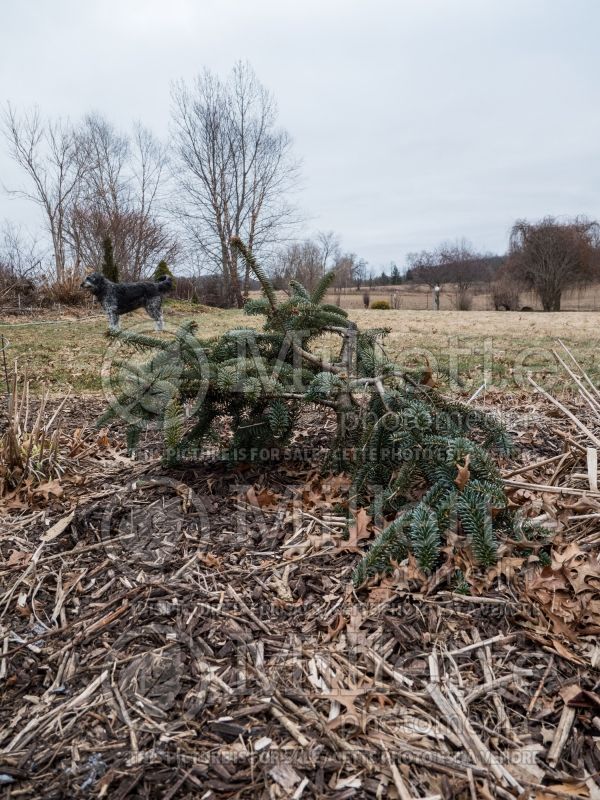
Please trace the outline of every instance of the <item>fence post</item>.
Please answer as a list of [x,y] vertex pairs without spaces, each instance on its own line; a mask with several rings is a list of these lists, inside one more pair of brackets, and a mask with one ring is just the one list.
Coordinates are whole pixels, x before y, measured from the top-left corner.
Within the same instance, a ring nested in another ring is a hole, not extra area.
[[10,397],[11,399],[10,385],[6,357],[6,341],[4,335],[0,333],[0,340],[2,353],[4,374],[6,385],[6,389],[9,406],[10,408]]

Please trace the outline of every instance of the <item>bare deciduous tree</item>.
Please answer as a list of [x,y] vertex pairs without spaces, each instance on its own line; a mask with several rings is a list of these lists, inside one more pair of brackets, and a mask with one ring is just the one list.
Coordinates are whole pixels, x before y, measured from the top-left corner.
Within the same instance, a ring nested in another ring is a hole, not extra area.
[[82,177],[88,167],[84,159],[79,158],[77,140],[74,130],[68,121],[43,121],[37,109],[21,115],[9,104],[2,115],[2,127],[12,157],[29,177],[30,189],[12,190],[17,194],[33,201],[42,209],[46,226],[51,238],[57,279],[62,280],[65,274],[67,255],[67,232],[69,211]]
[[249,65],[238,63],[226,83],[206,69],[189,88],[183,81],[172,87],[173,125],[180,199],[177,211],[185,227],[191,247],[199,249],[206,266],[222,273],[224,293],[232,304],[243,305],[250,278],[247,268],[240,274],[236,254],[231,250],[230,241],[233,236],[241,236],[251,249],[258,253],[277,242],[284,227],[294,221],[294,210],[286,198],[297,182],[298,168],[291,156],[291,140],[285,131],[277,127],[277,108],[272,96],[260,83]]
[[11,295],[19,294],[23,295],[32,294],[35,288],[35,281],[42,271],[42,254],[37,240],[22,229],[6,221],[0,231],[0,301]]
[[175,258],[179,251],[179,243],[172,230],[161,216],[161,210],[164,204],[162,193],[163,184],[168,161],[167,149],[150,131],[138,123],[134,130],[132,156],[131,164],[134,189],[136,219],[136,232],[132,266],[134,275],[142,276],[158,257],[169,262]]
[[71,211],[70,224],[71,242],[76,264],[83,263],[87,266],[98,266],[102,257],[102,242],[109,236],[114,244],[115,257],[123,275],[135,281],[155,268],[158,261],[163,258],[171,260],[177,251],[177,244],[172,231],[158,215],[161,185],[167,161],[165,149],[147,129],[138,124],[131,139],[115,130],[111,124],[97,114],[86,117],[78,135],[78,149],[80,158],[88,164]]
[[358,291],[366,278],[367,268],[367,262],[363,259],[358,257],[355,253],[338,251],[335,255],[333,265],[336,275],[333,286],[335,290],[340,291],[355,285]]
[[323,271],[330,269],[332,265],[340,255],[340,241],[338,236],[333,230],[327,231],[318,231],[315,236],[315,241],[320,250]]
[[408,268],[411,279],[418,283],[424,283],[432,289],[437,285],[443,285],[446,279],[445,265],[441,262],[438,251],[424,251],[409,253],[407,257]]
[[560,311],[562,293],[568,288],[585,285],[597,275],[597,249],[600,232],[599,224],[582,217],[562,222],[552,217],[547,217],[534,224],[522,219],[516,222],[511,231],[509,256],[506,271],[512,278],[523,286],[536,292],[542,303],[544,311]]
[[469,310],[471,303],[471,290],[475,284],[489,280],[492,272],[496,267],[498,258],[477,252],[471,243],[464,238],[455,242],[444,243],[432,251],[425,251],[409,254],[408,260],[413,279],[425,283],[432,289],[445,284],[453,284],[456,294],[456,305],[459,310]]
[[446,281],[454,284],[456,295],[456,307],[460,310],[470,310],[472,301],[471,290],[474,284],[486,280],[488,275],[485,265],[485,256],[477,252],[465,238],[453,243],[445,243],[439,249],[439,259],[445,270]]
[[337,236],[332,232],[318,232],[314,238],[292,243],[280,249],[276,256],[272,273],[277,285],[284,289],[292,279],[298,281],[310,291],[314,288],[320,279],[327,270],[333,268],[340,257],[340,246]]

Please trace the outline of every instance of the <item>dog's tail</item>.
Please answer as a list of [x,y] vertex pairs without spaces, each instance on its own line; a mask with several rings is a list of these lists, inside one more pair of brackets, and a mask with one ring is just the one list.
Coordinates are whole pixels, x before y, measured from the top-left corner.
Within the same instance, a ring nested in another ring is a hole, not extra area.
[[173,288],[173,280],[171,276],[162,276],[157,282],[158,291],[161,293],[165,293],[169,291]]

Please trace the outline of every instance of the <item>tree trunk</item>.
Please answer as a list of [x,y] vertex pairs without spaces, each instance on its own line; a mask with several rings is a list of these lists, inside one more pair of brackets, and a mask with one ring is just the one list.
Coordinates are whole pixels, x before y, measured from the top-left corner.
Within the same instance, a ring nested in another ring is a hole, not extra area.
[[228,302],[231,306],[235,306],[240,309],[244,307],[244,300],[241,289],[237,265],[237,259],[231,253],[227,247],[223,247],[223,270],[228,286]]
[[55,260],[56,278],[58,282],[63,282],[65,275],[64,250],[58,237],[59,234],[53,233],[52,236]]
[[540,293],[540,299],[541,299],[544,312],[559,312],[561,309],[561,291],[555,289],[555,291]]

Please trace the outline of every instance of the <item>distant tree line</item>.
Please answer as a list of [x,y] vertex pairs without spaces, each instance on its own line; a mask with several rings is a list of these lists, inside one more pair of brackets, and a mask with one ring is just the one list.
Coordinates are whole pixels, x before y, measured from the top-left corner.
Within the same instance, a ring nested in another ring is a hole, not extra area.
[[360,288],[367,276],[367,263],[354,253],[342,251],[339,239],[333,231],[319,232],[313,237],[299,242],[294,242],[280,248],[275,254],[271,274],[276,288],[287,288],[291,279],[297,280],[310,290],[314,288],[326,272],[332,269],[336,272],[333,291],[355,287]]
[[22,231],[7,223],[0,239],[0,297],[22,281],[77,285],[83,271],[102,268],[109,239],[116,273],[123,279],[134,280],[151,276],[161,259],[170,264],[185,264],[187,273],[217,278],[218,304],[241,306],[252,282],[249,270],[229,247],[232,236],[241,236],[258,255],[269,255],[301,220],[292,201],[299,173],[287,132],[278,126],[276,102],[247,64],[237,63],[225,82],[206,69],[190,84],[180,82],[172,87],[171,139],[168,147],[139,123],[128,134],[118,130],[100,114],[89,114],[79,122],[44,118],[37,109],[23,111],[7,104],[0,119],[5,146],[22,173],[21,183],[8,189],[38,207],[45,235],[35,243]]
[[408,276],[403,276],[396,263],[392,261],[389,267],[389,274],[383,269],[379,276],[370,275],[369,280],[369,286],[370,288],[375,285],[382,286],[398,286],[404,283]]
[[537,222],[518,220],[511,230],[508,253],[502,256],[480,253],[466,240],[443,244],[434,250],[410,254],[408,258],[407,280],[425,284],[432,288],[450,284],[455,292],[457,309],[467,310],[471,307],[472,291],[477,284],[490,284],[496,309],[514,310],[518,308],[520,291],[532,291],[538,298],[544,311],[560,311],[562,294],[567,290],[583,287],[600,279],[600,225],[586,218],[560,219],[549,216]]
[[426,284],[432,289],[437,286],[442,287],[446,284],[452,284],[455,288],[457,309],[468,310],[471,304],[471,288],[478,283],[489,282],[502,266],[503,259],[497,256],[477,252],[467,240],[463,239],[455,243],[444,243],[434,250],[408,254],[407,260],[409,267],[406,277],[412,281]]
[[105,238],[111,237],[116,261],[127,278],[137,279],[147,273],[160,255],[172,259],[177,251],[176,236],[159,214],[161,183],[167,162],[166,150],[147,129],[138,124],[130,137],[117,132],[109,122],[98,115],[88,115],[77,127],[62,121],[44,121],[37,111],[21,114],[9,105],[4,116],[4,133],[14,160],[22,169],[27,179],[24,188],[13,191],[40,207],[49,241],[56,280],[63,281],[69,269],[79,273],[86,267],[98,266],[102,260]]
[[283,288],[291,277],[313,287],[328,268],[337,268],[339,276],[335,288],[390,287],[406,284],[424,284],[432,290],[439,286],[440,291],[452,292],[456,309],[470,310],[475,290],[489,290],[496,310],[519,310],[520,291],[532,292],[537,296],[544,311],[560,311],[562,294],[567,290],[583,287],[600,279],[600,225],[583,217],[561,219],[547,217],[537,222],[517,221],[511,230],[508,253],[502,255],[480,252],[466,239],[443,243],[433,250],[425,250],[407,255],[407,269],[403,275],[394,262],[379,274],[369,271],[366,262],[353,254],[341,254],[339,240],[332,233],[318,234],[312,239],[289,245],[278,253],[273,275],[277,286]]

